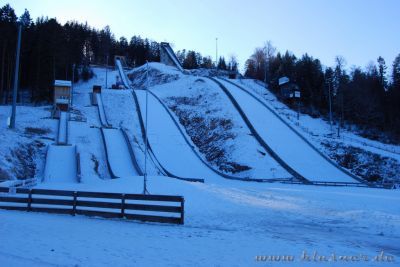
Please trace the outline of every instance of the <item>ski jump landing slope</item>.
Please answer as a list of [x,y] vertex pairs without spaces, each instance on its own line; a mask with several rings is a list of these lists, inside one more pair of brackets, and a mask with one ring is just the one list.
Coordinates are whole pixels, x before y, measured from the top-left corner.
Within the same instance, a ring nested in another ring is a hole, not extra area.
[[137,170],[135,166],[134,161],[131,156],[128,145],[125,139],[121,130],[112,128],[102,128],[102,132],[104,139],[107,157],[108,163],[111,170],[112,176],[115,178],[137,176],[141,176],[141,171]]
[[[178,177],[200,179],[205,179],[210,180],[219,176],[206,166],[193,152],[169,115],[157,99],[150,92],[148,95],[148,140],[152,147],[152,151],[161,165],[165,167],[170,172]],[[137,90],[136,93],[140,107],[141,113],[144,121],[146,121],[146,114],[145,110],[146,104],[146,92],[143,90]]]
[[64,146],[50,145],[47,152],[45,169],[44,174],[44,182],[55,183],[73,183],[78,182],[77,177],[77,165],[76,146]]
[[243,111],[258,134],[281,159],[301,176],[312,182],[344,182],[355,183],[358,178],[347,171],[341,168],[325,156],[295,130],[284,121],[276,112],[265,103],[246,89],[226,80],[217,79],[228,91],[233,97]]
[[141,170],[138,164],[132,148],[130,144],[128,139],[122,129],[114,128],[108,122],[104,107],[101,96],[101,94],[97,93],[96,97],[99,115],[100,120],[102,125],[101,131],[105,149],[106,153],[107,161],[108,168],[112,178],[118,178],[125,177],[138,176],[143,175]]

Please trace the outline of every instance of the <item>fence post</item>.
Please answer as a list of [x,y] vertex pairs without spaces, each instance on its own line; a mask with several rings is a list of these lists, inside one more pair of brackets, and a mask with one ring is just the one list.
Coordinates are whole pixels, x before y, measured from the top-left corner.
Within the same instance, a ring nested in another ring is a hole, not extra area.
[[181,198],[181,213],[180,224],[182,224],[183,226],[184,222],[184,198]]
[[73,197],[73,204],[72,215],[75,216],[76,214],[77,197],[77,192],[75,191],[74,190]]
[[122,194],[121,199],[121,218],[124,218],[125,216],[125,194]]
[[32,189],[30,189],[29,192],[28,200],[27,211],[31,211],[32,197]]

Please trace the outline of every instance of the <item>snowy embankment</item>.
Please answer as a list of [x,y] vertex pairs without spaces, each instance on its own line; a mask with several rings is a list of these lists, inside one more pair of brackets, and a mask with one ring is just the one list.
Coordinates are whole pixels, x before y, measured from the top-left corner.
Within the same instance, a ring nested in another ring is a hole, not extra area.
[[7,125],[7,119],[11,114],[11,106],[0,106],[0,182],[4,180],[26,179],[35,177],[41,180],[44,172],[45,160],[47,145],[54,143],[56,138],[58,121],[50,118],[51,110],[50,106],[33,107],[23,106],[17,106],[16,129],[9,129]]
[[251,90],[265,100],[271,106],[289,123],[302,134],[320,150],[322,151],[332,159],[342,166],[349,169],[355,174],[367,180],[382,179],[389,180],[400,181],[400,146],[384,144],[376,141],[364,138],[346,129],[341,129],[340,137],[337,137],[335,125],[332,133],[328,122],[320,118],[313,118],[308,115],[301,114],[299,122],[297,119],[297,113],[278,100],[273,94],[257,81],[249,79],[230,80],[239,85]]
[[[6,266],[39,266],[48,265],[83,266],[169,266],[259,266],[267,263],[254,261],[257,255],[294,255],[294,266],[310,266],[310,262],[302,261],[301,257],[304,251],[309,255],[315,252],[319,255],[356,256],[362,254],[368,256],[368,261],[351,262],[351,266],[382,266],[382,262],[375,262],[373,258],[383,250],[385,255],[392,255],[398,260],[400,247],[397,241],[400,237],[400,219],[398,205],[388,205],[388,203],[398,203],[400,199],[398,192],[378,189],[321,187],[297,185],[267,184],[235,182],[226,180],[222,183],[191,183],[160,177],[149,177],[148,188],[152,194],[162,194],[183,195],[185,199],[185,225],[181,226],[92,218],[76,216],[6,211],[0,211],[0,235],[3,239],[0,243],[0,261]],[[142,181],[131,179],[103,180],[94,184],[63,185],[63,189],[116,192],[140,193],[142,189]],[[328,266],[342,266],[348,262],[330,262]],[[53,184],[43,184],[42,187],[55,188]]]

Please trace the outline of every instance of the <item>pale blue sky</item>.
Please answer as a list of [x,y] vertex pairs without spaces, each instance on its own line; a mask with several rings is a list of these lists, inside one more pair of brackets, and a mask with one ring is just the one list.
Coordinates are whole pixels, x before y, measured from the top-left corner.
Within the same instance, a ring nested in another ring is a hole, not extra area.
[[269,39],[281,51],[289,50],[299,56],[306,52],[320,59],[324,65],[333,65],[335,55],[344,55],[349,67],[353,65],[366,66],[367,62],[374,61],[380,55],[384,57],[388,66],[392,64],[394,57],[400,53],[400,0],[394,0],[278,0],[274,1],[262,0],[199,0],[195,1],[187,0],[113,0],[12,0],[8,1],[0,0],[0,4],[11,3],[19,16],[26,7],[34,18],[43,15],[56,18],[63,23],[72,19],[87,23],[99,29],[109,25],[117,38],[124,35],[129,40],[132,35],[139,35],[159,41],[167,41],[173,44],[174,49],[192,49],[215,58],[215,38],[218,37],[219,54],[227,57],[232,54],[236,55],[242,68],[246,59],[251,55],[255,47],[263,45]]

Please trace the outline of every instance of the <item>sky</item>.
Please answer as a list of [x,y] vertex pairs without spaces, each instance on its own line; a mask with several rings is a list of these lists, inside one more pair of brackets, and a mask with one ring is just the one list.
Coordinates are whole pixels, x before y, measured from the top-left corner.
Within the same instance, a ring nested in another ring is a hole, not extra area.
[[208,55],[215,59],[216,53],[216,38],[218,38],[218,55],[228,58],[232,55],[236,56],[242,70],[246,60],[250,57],[256,47],[261,47],[268,39],[281,52],[288,50],[298,57],[306,53],[320,59],[324,66],[333,66],[335,56],[340,55],[346,59],[348,69],[354,65],[364,67],[372,61],[376,62],[377,56],[383,56],[389,69],[394,59],[400,52],[400,0],[394,0],[265,0],[113,0],[0,0],[0,7],[9,2],[19,17],[26,7],[34,19],[40,16],[56,17],[59,22],[64,23],[69,20],[85,22],[96,28],[101,29],[109,25],[116,38],[123,36],[129,40],[133,35],[140,35],[159,42],[164,41],[170,42],[174,50],[186,49],[199,51],[203,56]]

